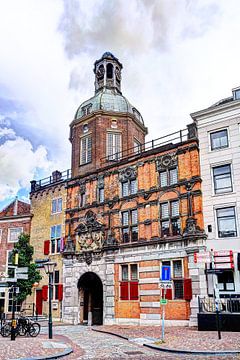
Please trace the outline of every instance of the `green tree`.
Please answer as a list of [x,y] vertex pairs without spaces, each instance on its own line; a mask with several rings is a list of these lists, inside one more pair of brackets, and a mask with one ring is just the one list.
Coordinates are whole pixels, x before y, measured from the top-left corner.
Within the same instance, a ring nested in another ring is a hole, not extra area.
[[33,263],[33,258],[34,248],[30,244],[30,235],[22,233],[19,237],[18,242],[14,244],[13,254],[18,253],[19,257],[18,262],[18,267],[28,267],[28,280],[18,280],[17,285],[19,288],[19,293],[17,297],[17,301],[23,302],[27,296],[32,294],[32,287],[35,282],[39,282],[42,278],[39,271],[35,263]]

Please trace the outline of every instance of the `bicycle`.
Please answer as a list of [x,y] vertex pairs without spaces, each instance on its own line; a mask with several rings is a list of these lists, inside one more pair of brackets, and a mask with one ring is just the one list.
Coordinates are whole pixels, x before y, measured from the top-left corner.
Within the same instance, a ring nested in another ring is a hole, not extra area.
[[[24,336],[29,335],[32,337],[36,337],[40,332],[41,327],[39,323],[35,322],[33,322],[29,319],[22,316],[20,316],[17,321],[17,325],[15,331],[15,336],[19,335],[20,336]],[[2,326],[1,330],[1,334],[3,337],[7,337],[11,335],[11,322],[7,322]]]

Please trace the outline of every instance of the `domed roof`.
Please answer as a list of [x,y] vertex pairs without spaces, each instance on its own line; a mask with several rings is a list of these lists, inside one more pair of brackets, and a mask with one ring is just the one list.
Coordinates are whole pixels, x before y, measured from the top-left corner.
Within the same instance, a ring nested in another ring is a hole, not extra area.
[[95,111],[104,110],[104,111],[117,112],[129,113],[135,116],[136,120],[144,125],[142,117],[138,110],[130,104],[130,103],[124,96],[117,92],[112,89],[105,89],[99,92],[94,96],[80,105],[75,115],[75,119],[78,119],[87,115]]

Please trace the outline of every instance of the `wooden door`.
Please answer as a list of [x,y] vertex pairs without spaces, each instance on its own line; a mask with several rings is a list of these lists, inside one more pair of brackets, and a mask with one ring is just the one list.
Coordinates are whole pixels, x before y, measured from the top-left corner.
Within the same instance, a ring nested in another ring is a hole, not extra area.
[[42,315],[43,300],[42,299],[42,289],[37,289],[36,292],[36,314],[41,315]]

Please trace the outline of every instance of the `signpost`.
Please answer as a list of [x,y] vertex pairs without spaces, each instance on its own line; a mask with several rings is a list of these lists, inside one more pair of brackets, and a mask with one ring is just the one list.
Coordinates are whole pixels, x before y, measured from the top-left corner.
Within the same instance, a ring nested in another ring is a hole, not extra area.
[[165,327],[165,323],[164,325],[165,317],[165,306],[167,303],[167,299],[165,298],[167,289],[172,288],[171,273],[171,267],[169,266],[162,266],[161,273],[161,279],[159,285],[160,287],[163,291],[163,298],[161,298],[160,303],[161,306],[162,304],[162,342],[164,342],[164,338],[165,332],[164,333]]

